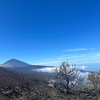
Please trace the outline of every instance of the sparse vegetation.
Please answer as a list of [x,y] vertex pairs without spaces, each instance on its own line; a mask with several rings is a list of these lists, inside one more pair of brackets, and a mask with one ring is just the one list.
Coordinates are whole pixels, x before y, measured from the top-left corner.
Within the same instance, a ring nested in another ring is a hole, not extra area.
[[67,63],[68,62],[65,62],[61,63],[60,67],[56,69],[56,86],[61,92],[66,93],[70,93],[74,91],[75,91],[75,87],[76,87],[79,81],[79,74],[76,69],[74,65],[72,65],[72,66]]
[[100,71],[96,72],[91,72],[88,76],[89,84],[88,82],[89,86],[89,90],[90,89],[97,91],[100,91]]
[[[89,82],[89,86],[87,87],[83,87],[82,83],[80,79],[80,76],[74,65],[70,65],[66,62],[63,62],[56,70],[56,74],[55,74],[52,76],[41,74],[22,74],[18,75],[11,72],[3,69],[1,67],[1,71],[9,74],[10,76],[10,77],[6,77],[8,78],[8,80],[10,79],[11,76],[12,78],[15,78],[11,75],[15,75],[16,76],[15,80],[12,81],[12,85],[11,82],[10,84],[11,85],[7,84],[3,87],[0,88],[0,100],[99,100],[100,92],[99,94],[100,88],[100,72],[91,72],[88,77]],[[51,78],[54,78],[55,80],[55,82],[53,83],[47,80],[53,79]],[[56,79],[54,77],[55,75],[56,77]],[[81,84],[80,86],[78,85]],[[45,78],[46,76],[46,80]],[[8,81],[8,83],[10,82]],[[17,82],[18,80],[18,84]],[[16,85],[15,83],[16,81]]]

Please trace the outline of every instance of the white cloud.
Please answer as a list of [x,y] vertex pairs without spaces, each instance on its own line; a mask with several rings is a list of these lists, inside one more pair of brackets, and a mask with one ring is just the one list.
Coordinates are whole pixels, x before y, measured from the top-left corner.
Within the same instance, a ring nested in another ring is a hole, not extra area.
[[59,59],[68,59],[81,58],[86,56],[83,54],[79,55],[63,55],[58,58]]
[[33,71],[42,72],[49,72],[47,73],[55,72],[56,67],[46,67],[46,68],[34,69],[33,70]]
[[92,62],[92,64],[96,63],[100,63],[100,60],[87,60],[89,61],[84,61],[76,62],[74,63],[81,64],[91,64]]
[[97,48],[72,48],[74,49],[69,49],[62,51],[65,52],[75,52],[82,51],[93,50]]
[[95,54],[96,57],[100,57],[100,52],[99,52]]
[[66,52],[72,52],[85,51],[89,49],[86,48],[76,48],[72,49],[68,49],[64,51]]
[[83,79],[83,83],[86,85],[88,77],[89,72],[82,72],[78,71],[79,74],[78,74],[80,77],[80,79]]
[[[69,61],[67,62],[71,64],[76,64],[76,66],[82,65],[86,64],[85,65],[91,64],[100,63],[100,52],[93,52],[87,53],[89,52],[85,53],[80,53],[76,54],[78,53],[71,53],[73,52],[66,54],[67,53],[64,54],[54,58],[46,59],[41,60],[41,62],[38,62],[34,64],[37,65],[46,65],[55,66],[59,66],[61,62],[65,61]],[[87,66],[80,66],[80,69],[84,69],[83,70],[87,68]],[[92,49],[94,48],[89,48]]]
[[77,66],[77,68],[84,70],[89,66]]

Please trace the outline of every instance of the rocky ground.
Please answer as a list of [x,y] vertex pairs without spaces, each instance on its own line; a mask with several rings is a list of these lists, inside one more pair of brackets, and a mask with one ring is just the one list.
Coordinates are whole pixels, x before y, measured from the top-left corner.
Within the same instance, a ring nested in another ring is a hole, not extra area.
[[57,89],[55,85],[53,83],[49,83],[48,81],[48,79],[49,81],[52,76],[48,77],[46,74],[46,76],[38,75],[19,75],[4,69],[5,68],[0,68],[0,100],[99,100],[100,96],[99,92],[87,91],[80,91],[74,92],[69,94],[63,93]]
[[91,94],[84,91],[82,92],[78,92],[71,94],[66,94],[62,93],[55,88],[53,84],[44,82],[37,80],[35,80],[35,82],[31,84],[27,83],[25,83],[15,87],[14,86],[10,86],[6,87],[0,89],[0,100],[99,100],[99,94],[93,94],[93,93]]

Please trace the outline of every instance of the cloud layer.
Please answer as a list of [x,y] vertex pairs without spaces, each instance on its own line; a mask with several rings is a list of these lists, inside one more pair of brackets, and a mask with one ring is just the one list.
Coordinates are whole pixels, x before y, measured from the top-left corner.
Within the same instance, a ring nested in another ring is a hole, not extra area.
[[33,71],[42,72],[50,73],[55,72],[56,67],[44,67],[46,68],[34,69],[33,70]]
[[[41,72],[45,72],[50,73],[55,72],[55,69],[59,68],[57,67],[44,67],[46,68],[34,69],[32,70],[34,71]],[[83,70],[84,70],[88,67],[86,66],[77,66],[76,68]]]

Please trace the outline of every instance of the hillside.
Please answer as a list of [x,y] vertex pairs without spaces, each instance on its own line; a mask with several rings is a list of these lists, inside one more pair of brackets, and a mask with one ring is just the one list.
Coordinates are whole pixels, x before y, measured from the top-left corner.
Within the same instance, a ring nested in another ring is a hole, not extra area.
[[0,67],[0,88],[3,87],[11,85],[15,85],[14,86],[19,84],[20,82],[21,84],[21,79],[20,75],[17,74],[8,70],[4,68]]

